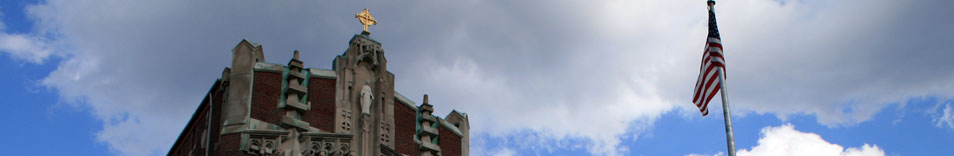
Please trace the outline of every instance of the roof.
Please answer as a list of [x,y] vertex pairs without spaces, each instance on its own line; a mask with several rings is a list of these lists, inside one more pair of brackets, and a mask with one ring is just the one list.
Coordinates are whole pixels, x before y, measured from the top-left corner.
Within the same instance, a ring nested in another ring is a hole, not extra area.
[[203,109],[204,111],[206,107],[212,107],[209,105],[211,98],[211,93],[220,87],[221,79],[217,79],[213,84],[202,101],[196,109],[196,111],[195,111],[190,119],[183,128],[183,129],[179,134],[173,146],[171,146],[168,153],[172,153],[173,151],[179,144],[184,138],[184,135],[187,131],[189,129],[195,125],[191,124],[197,120],[198,116]]

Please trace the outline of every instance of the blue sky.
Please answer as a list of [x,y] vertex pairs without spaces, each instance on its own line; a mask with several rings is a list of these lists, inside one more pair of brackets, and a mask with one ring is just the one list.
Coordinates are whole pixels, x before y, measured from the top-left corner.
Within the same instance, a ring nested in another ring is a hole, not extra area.
[[[385,1],[330,2],[305,0],[295,1],[147,1],[133,2],[118,0],[79,1],[61,0],[20,1],[0,0],[0,71],[8,76],[0,77],[1,115],[8,127],[1,129],[0,155],[164,155],[210,85],[230,63],[229,50],[243,38],[263,43],[267,62],[286,62],[293,50],[301,50],[307,67],[330,69],[332,58],[346,48],[347,39],[362,29],[352,15],[367,7],[380,23],[371,27],[372,37],[383,43],[391,72],[396,74],[396,91],[418,102],[422,94],[429,94],[439,116],[454,110],[469,113],[472,126],[471,155],[722,155],[726,152],[719,99],[712,100],[709,117],[700,116],[689,100],[698,70],[698,59],[704,42],[706,18],[704,0],[646,1],[434,1],[391,2]],[[726,55],[728,79],[737,147],[741,155],[938,155],[954,152],[954,90],[954,49],[949,38],[954,35],[952,2],[940,0],[911,1],[721,0],[716,7]]]
[[[55,68],[60,59],[54,57],[43,64],[32,64],[16,58],[12,58],[9,54],[4,53],[0,55],[0,70],[7,75],[0,78],[4,87],[0,87],[0,99],[4,99],[4,108],[0,113],[9,126],[2,131],[4,140],[13,140],[0,149],[4,155],[57,155],[82,153],[84,155],[109,155],[108,149],[105,145],[94,142],[95,132],[101,128],[101,122],[91,117],[86,110],[70,106],[58,101],[58,95],[36,82],[45,77]],[[4,33],[27,33],[31,31],[32,23],[25,15],[24,6],[34,3],[30,1],[4,1],[0,9],[5,28]],[[47,147],[61,147],[56,150],[51,150]],[[30,145],[45,145],[43,146],[28,146]]]

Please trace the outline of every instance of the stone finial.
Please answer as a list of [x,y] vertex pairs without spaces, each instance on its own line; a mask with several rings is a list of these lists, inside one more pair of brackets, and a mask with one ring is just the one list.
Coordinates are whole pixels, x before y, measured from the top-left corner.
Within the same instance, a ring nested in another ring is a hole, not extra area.
[[428,95],[426,94],[424,94],[423,104],[429,104]]
[[294,50],[293,59],[299,60],[299,50]]

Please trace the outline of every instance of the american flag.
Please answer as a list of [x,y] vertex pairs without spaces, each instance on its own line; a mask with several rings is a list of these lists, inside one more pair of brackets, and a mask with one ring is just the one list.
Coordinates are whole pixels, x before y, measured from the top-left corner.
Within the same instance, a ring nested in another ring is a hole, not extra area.
[[700,73],[695,86],[693,98],[693,102],[699,109],[703,116],[707,116],[708,112],[707,106],[710,100],[718,93],[722,86],[721,82],[717,80],[721,73],[719,72],[724,72],[725,67],[720,36],[716,23],[715,15],[712,9],[709,9],[709,31],[705,48],[700,68]]

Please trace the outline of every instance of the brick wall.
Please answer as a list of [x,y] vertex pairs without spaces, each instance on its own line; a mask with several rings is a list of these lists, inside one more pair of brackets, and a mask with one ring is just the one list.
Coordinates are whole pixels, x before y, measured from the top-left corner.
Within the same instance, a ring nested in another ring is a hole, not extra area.
[[221,138],[220,143],[218,148],[217,153],[211,155],[235,156],[239,155],[243,154],[242,153],[239,148],[241,144],[241,134],[235,133],[231,134],[222,135]]
[[280,125],[281,118],[284,116],[284,111],[276,108],[281,97],[282,76],[280,73],[264,72],[255,72],[254,74],[252,100],[252,105],[250,111],[250,117],[256,119],[278,125]]
[[309,80],[308,99],[312,104],[311,109],[304,114],[302,120],[309,123],[313,127],[330,132],[334,132],[335,118],[335,99],[336,79],[312,78]]
[[413,156],[420,155],[418,147],[420,146],[413,141],[415,133],[416,125],[416,112],[412,109],[403,104],[396,101],[394,105],[395,132],[394,140],[395,146],[395,151],[399,153],[407,154]]
[[[239,148],[241,141],[241,136],[237,134],[218,135],[221,123],[221,109],[226,88],[211,91],[212,97],[212,119],[207,118],[208,107],[198,113],[197,118],[185,132],[179,146],[172,149],[170,155],[187,155],[191,153],[197,155],[204,155],[204,149],[193,149],[194,146],[201,146],[201,136],[206,128],[211,128],[209,144],[212,150],[210,155],[241,155]],[[251,117],[268,123],[279,124],[281,119],[285,112],[277,107],[281,92],[282,77],[280,73],[264,72],[254,72]],[[312,103],[311,109],[303,115],[303,120],[307,122],[312,126],[327,131],[333,131],[335,123],[334,119],[336,79],[312,78],[309,82],[309,99]],[[414,140],[416,120],[416,111],[395,100],[394,106],[395,132],[394,140],[396,152],[413,156],[420,156],[419,146]],[[440,127],[439,145],[444,156],[460,156],[460,137],[447,129]],[[213,121],[212,127],[207,127],[208,119]]]
[[202,110],[198,117],[201,118],[194,123],[191,123],[195,126],[191,131],[191,139],[190,144],[193,144],[194,148],[195,149],[191,152],[195,156],[204,155],[206,150],[202,147],[202,143],[203,137],[204,132],[208,126],[208,111],[207,107],[205,107],[207,108]]
[[205,149],[201,146],[204,132],[208,127],[208,114],[209,108],[208,104],[201,103],[199,107],[193,115],[193,117],[183,130],[182,135],[181,133],[176,143],[169,152],[168,155],[205,155]]
[[181,156],[186,155],[190,155],[193,146],[192,139],[193,134],[192,132],[187,130],[185,134],[181,134],[184,139],[183,140],[179,140],[179,146],[175,147],[176,149],[172,150],[175,152],[168,154],[171,155]]
[[[203,133],[204,135],[207,129],[210,130],[207,137],[209,137],[207,146],[214,150],[219,138],[218,139],[219,130],[221,123],[221,106],[223,101],[225,89],[221,87],[221,85],[218,80],[207,93],[208,99],[203,99],[196,111],[191,118],[171,149],[167,155],[205,155],[206,149],[208,147],[202,147]],[[212,112],[211,119],[209,113]],[[211,106],[208,100],[211,100]],[[210,119],[211,121],[211,128],[210,125]],[[209,151],[213,153],[215,151]]]
[[217,148],[215,148],[219,143],[220,136],[217,134],[220,134],[222,122],[221,118],[222,106],[223,101],[225,97],[224,96],[227,87],[219,87],[217,91],[212,95],[211,120],[211,124],[209,136],[209,145],[210,153],[216,153]]
[[439,131],[439,145],[441,149],[441,154],[444,156],[460,156],[461,150],[461,144],[460,146],[461,137],[455,134],[451,131],[442,126],[440,126]]

